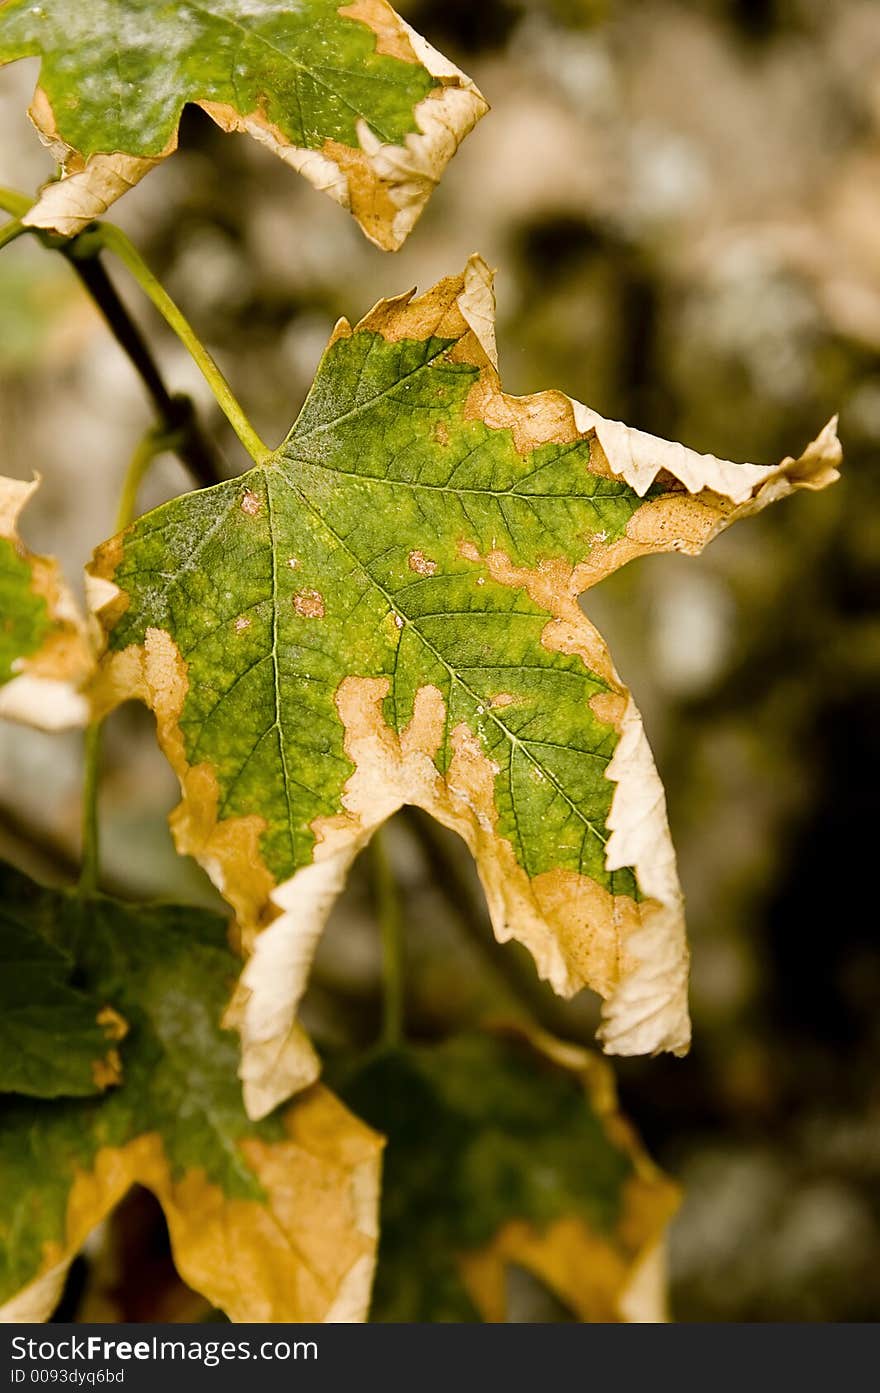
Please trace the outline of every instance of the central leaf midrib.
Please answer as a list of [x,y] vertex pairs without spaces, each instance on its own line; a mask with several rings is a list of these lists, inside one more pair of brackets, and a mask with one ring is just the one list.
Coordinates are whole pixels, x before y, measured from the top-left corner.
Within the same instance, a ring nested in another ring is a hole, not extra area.
[[292,860],[296,863],[296,841],[291,800],[291,781],[287,765],[284,725],[282,717],[281,687],[278,660],[279,637],[278,632],[278,616],[279,612],[277,550],[274,523],[274,512],[271,488],[271,477],[266,470],[265,479],[265,490],[270,543],[272,574],[272,642],[273,686],[275,697],[275,726],[278,732],[279,752],[283,774],[287,812],[288,831]]

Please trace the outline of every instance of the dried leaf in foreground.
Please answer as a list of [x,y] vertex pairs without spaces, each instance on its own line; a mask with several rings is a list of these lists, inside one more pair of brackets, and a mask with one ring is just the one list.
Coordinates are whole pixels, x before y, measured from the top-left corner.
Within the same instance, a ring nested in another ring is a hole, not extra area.
[[9,868],[0,870],[0,895],[9,913],[50,930],[72,953],[90,991],[116,1002],[131,1027],[122,1045],[124,1081],[99,1099],[40,1100],[5,1097],[0,1110],[0,1319],[6,1322],[47,1319],[56,1304],[68,1266],[92,1231],[135,1183],[153,1191],[165,1212],[176,1265],[183,1280],[235,1321],[361,1320],[367,1307],[375,1252],[381,1140],[320,1085],[262,1124],[247,1121],[235,1075],[236,1042],[217,1025],[235,962],[225,943],[225,920],[205,911],[169,906],[136,906],[42,889]]
[[370,1319],[397,1323],[508,1319],[506,1284],[511,1265],[528,1270],[581,1321],[657,1321],[665,1319],[664,1240],[666,1225],[679,1204],[678,1190],[652,1164],[617,1110],[613,1075],[600,1057],[539,1033],[495,1032],[457,1037],[441,1045],[384,1050],[355,1066],[341,1086],[342,1095],[357,1113],[386,1134],[380,1252]]
[[403,243],[458,145],[488,108],[473,83],[405,24],[385,0],[306,0],[280,6],[276,0],[219,0],[209,6],[186,0],[161,7],[147,0],[45,0],[7,0],[0,8],[0,64],[29,56],[41,56],[40,82],[29,114],[64,173],[61,181],[47,185],[26,223],[74,235],[175,150],[183,105],[195,102],[224,130],[247,133],[352,212],[369,238],[382,248],[395,249]]
[[91,598],[108,641],[97,698],[106,707],[137,696],[156,712],[159,738],[185,795],[172,819],[178,848],[200,860],[239,915],[249,959],[230,1015],[241,1031],[246,1105],[254,1117],[314,1079],[319,1065],[295,1018],[316,941],[353,860],[377,827],[405,803],[418,805],[463,837],[475,856],[498,939],[519,938],[558,993],[569,995],[587,984],[604,997],[602,1038],[609,1053],[688,1049],[687,958],[682,905],[662,791],[638,713],[602,639],[578,605],[579,594],[634,557],[671,550],[695,554],[725,526],[800,488],[821,489],[836,478],[840,453],[833,422],[800,458],[774,466],[735,465],[609,423],[556,391],[520,399],[503,394],[495,364],[491,277],[475,257],[464,272],[423,295],[382,302],[355,328],[339,323],[299,418],[278,450],[241,478],[166,504],[99,549],[92,564]]
[[23,544],[17,532],[19,515],[40,484],[37,478],[31,483],[0,477],[0,715],[52,731],[87,724],[88,704],[80,689],[94,670],[94,661],[80,614],[54,559],[33,555]]

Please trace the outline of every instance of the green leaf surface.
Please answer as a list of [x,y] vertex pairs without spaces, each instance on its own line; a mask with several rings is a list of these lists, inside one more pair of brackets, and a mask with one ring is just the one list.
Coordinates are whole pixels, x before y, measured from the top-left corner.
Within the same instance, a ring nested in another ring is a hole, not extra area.
[[49,729],[85,724],[89,710],[80,690],[94,669],[94,658],[80,614],[54,560],[31,553],[18,534],[18,517],[38,486],[38,479],[31,483],[0,477],[0,715]]
[[[165,1209],[177,1265],[184,1280],[237,1320],[320,1320],[330,1316],[337,1301],[354,1316],[366,1304],[372,1255],[379,1141],[320,1086],[268,1121],[254,1125],[244,1113],[235,1074],[236,1040],[218,1024],[235,961],[226,944],[226,921],[209,912],[170,906],[130,906],[109,899],[41,889],[16,871],[2,868],[0,890],[5,918],[50,936],[63,954],[71,954],[87,990],[120,1005],[130,1028],[124,1043],[124,1082],[98,1099],[48,1101],[8,1097],[0,1100],[0,1297],[6,1319],[40,1319],[49,1316],[68,1265],[92,1230],[135,1182],[153,1190]],[[334,1210],[322,1231],[313,1222],[319,1197]]]
[[14,898],[0,900],[0,1093],[16,1093],[45,1098],[89,1096],[119,1080],[120,1068],[117,1051],[107,1044],[123,1036],[126,1024],[97,997],[91,996],[71,984],[74,962],[64,947],[47,937],[28,904]]
[[50,632],[51,624],[46,598],[33,590],[31,568],[11,539],[0,536],[0,615],[4,616],[0,629],[0,684],[5,684],[15,677],[21,661],[39,652]]
[[581,1320],[657,1319],[662,1312],[661,1289],[652,1290],[653,1310],[630,1310],[626,1296],[642,1263],[656,1248],[678,1200],[675,1188],[652,1167],[616,1113],[610,1071],[597,1057],[547,1039],[508,1034],[461,1035],[439,1046],[389,1049],[354,1067],[341,1084],[342,1095],[355,1111],[386,1135],[380,1250],[370,1319],[397,1323],[506,1319],[506,1277],[511,1264],[526,1268]]
[[403,803],[417,803],[464,837],[476,857],[498,936],[523,940],[557,991],[569,994],[587,983],[604,995],[606,1047],[624,1053],[688,1047],[683,919],[663,796],[637,712],[603,642],[578,605],[578,594],[631,558],[658,550],[698,551],[723,525],[796,487],[830,483],[840,449],[830,428],[802,459],[771,468],[715,461],[608,422],[556,392],[519,400],[503,394],[493,362],[491,291],[485,265],[473,258],[463,276],[444,281],[422,298],[383,302],[355,329],[339,325],[296,424],[270,459],[240,478],[164,505],[100,549],[92,566],[107,644],[100,701],[143,698],[157,713],[159,737],[180,778],[185,800],[173,818],[179,848],[201,859],[239,914],[252,957],[235,1010],[244,1039],[248,1106],[258,1113],[315,1073],[292,1018],[318,932],[349,864],[377,826]]
[[295,4],[266,0],[175,0],[175,4],[152,0],[8,0],[0,9],[0,63],[33,56],[43,58],[33,113],[39,127],[56,145],[68,174],[78,179],[74,194],[56,189],[44,198],[44,208],[82,219],[103,210],[82,206],[84,192],[104,205],[175,148],[181,111],[187,102],[200,105],[226,130],[246,130],[355,212],[368,233],[382,246],[399,246],[456,145],[486,108],[470,82],[414,36],[385,1],[300,0]]

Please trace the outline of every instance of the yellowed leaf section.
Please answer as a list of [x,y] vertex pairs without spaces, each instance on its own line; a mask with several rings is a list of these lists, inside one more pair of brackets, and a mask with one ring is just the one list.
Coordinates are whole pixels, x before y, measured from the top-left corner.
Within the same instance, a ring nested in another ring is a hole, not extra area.
[[30,569],[32,592],[45,602],[51,627],[39,651],[22,657],[14,662],[15,676],[0,687],[0,716],[50,731],[84,726],[89,718],[89,706],[82,690],[94,671],[95,660],[83,618],[54,558],[33,555],[26,547],[18,534],[19,517],[40,484],[38,475],[30,483],[0,476],[0,539],[9,543]]
[[416,695],[412,720],[399,737],[382,716],[389,680],[345,678],[337,692],[336,704],[345,732],[345,751],[355,768],[343,792],[344,813],[315,822],[315,861],[270,894],[277,918],[248,941],[252,950],[226,1021],[242,1035],[244,1098],[250,1116],[264,1116],[291,1091],[314,1079],[318,1062],[296,1019],[321,931],[353,861],[379,825],[406,803],[420,807],[463,838],[475,858],[498,940],[516,939],[530,949],[540,973],[564,996],[588,985],[604,997],[602,1038],[611,1053],[641,1053],[664,1048],[683,1052],[688,1045],[687,958],[682,908],[660,784],[634,707],[621,700],[622,722],[635,721],[635,749],[622,738],[623,762],[608,774],[621,780],[611,810],[620,809],[621,833],[609,840],[609,856],[629,850],[653,896],[638,903],[626,895],[613,895],[588,877],[561,868],[530,879],[516,859],[511,843],[497,832],[496,768],[467,724],[458,724],[451,733],[453,755],[445,777],[434,762],[445,732],[445,704],[439,689],[425,685]]
[[[385,0],[355,0],[339,12],[366,25],[376,33],[377,51],[424,67],[439,83],[413,110],[418,130],[407,136],[403,145],[385,144],[361,117],[357,123],[358,149],[327,138],[320,148],[298,148],[259,110],[244,113],[225,103],[196,102],[225,132],[246,132],[352,214],[370,241],[384,250],[397,250],[408,236],[459,145],[490,108],[472,81],[409,27]],[[160,157],[144,158],[121,152],[98,153],[85,160],[59,136],[55,116],[44,90],[37,89],[28,115],[62,171],[62,179],[45,185],[24,223],[70,236],[77,234],[178,148],[177,131]]]
[[55,114],[45,90],[37,86],[28,114],[41,140],[62,172],[62,178],[47,183],[23,220],[25,224],[68,236],[79,234],[91,222],[103,216],[114,202],[135,185],[177,148],[177,134],[159,157],[146,158],[120,153],[98,153],[86,160],[61,137],[57,129]]
[[158,1133],[144,1134],[120,1149],[101,1149],[92,1170],[77,1174],[68,1199],[65,1242],[46,1249],[42,1272],[0,1311],[0,1321],[43,1321],[51,1315],[68,1267],[94,1228],[106,1217],[135,1183],[155,1194],[167,1220],[175,1264],[182,1279],[235,1322],[311,1322],[364,1320],[367,1311],[377,1246],[381,1138],[352,1115],[329,1091],[318,1085],[289,1107],[283,1117],[285,1139],[271,1142],[253,1138],[240,1141],[241,1154],[266,1194],[265,1202],[230,1198],[197,1169],[173,1176]]
[[505,1224],[486,1248],[460,1257],[461,1275],[475,1304],[485,1322],[505,1322],[507,1268],[513,1264],[528,1271],[548,1287],[582,1322],[661,1322],[666,1320],[665,1242],[667,1226],[680,1204],[680,1190],[655,1166],[618,1108],[615,1083],[611,1070],[598,1056],[536,1030],[523,1033],[544,1058],[580,1077],[591,1110],[601,1118],[609,1138],[631,1158],[636,1172],[625,1185],[621,1213],[614,1234],[594,1230],[579,1216],[562,1217],[541,1230],[520,1219]]
[[91,1068],[93,1079],[97,1087],[102,1090],[118,1084],[122,1081],[123,1073],[121,1058],[115,1045],[126,1037],[129,1027],[127,1021],[111,1006],[103,1006],[95,1018],[107,1041],[112,1042],[105,1055],[92,1061]]

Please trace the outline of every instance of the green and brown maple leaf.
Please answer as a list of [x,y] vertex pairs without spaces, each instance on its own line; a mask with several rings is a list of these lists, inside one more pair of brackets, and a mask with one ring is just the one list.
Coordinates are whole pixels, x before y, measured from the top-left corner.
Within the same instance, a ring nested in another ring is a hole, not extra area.
[[497,1030],[458,1036],[439,1045],[383,1048],[342,1075],[338,1087],[354,1112],[386,1135],[379,1255],[370,1320],[397,1322],[508,1320],[507,1279],[512,1267],[526,1270],[580,1321],[657,1321],[665,1318],[664,1248],[666,1227],[680,1199],[676,1187],[653,1165],[618,1111],[611,1068],[598,1056],[538,1032]]
[[183,105],[196,103],[225,130],[248,133],[353,213],[368,236],[382,248],[394,249],[404,241],[457,146],[488,108],[474,84],[406,25],[385,0],[300,0],[296,5],[269,0],[176,0],[175,4],[144,0],[5,0],[0,6],[0,64],[35,55],[42,59],[39,84],[29,114],[63,171],[62,180],[47,185],[25,222],[71,235],[78,232],[175,149]]
[[[165,1212],[176,1267],[185,1282],[236,1321],[361,1320],[366,1312],[375,1257],[381,1140],[320,1084],[262,1123],[245,1115],[236,1074],[237,1042],[218,1022],[237,963],[227,944],[225,919],[209,912],[175,906],[126,904],[103,897],[43,889],[9,867],[0,867],[2,914],[74,962],[85,992],[119,1006],[129,1030],[121,1042],[122,1080],[97,1098],[0,1097],[0,1321],[36,1321],[51,1316],[70,1264],[90,1234],[135,1184],[153,1191]],[[45,992],[28,975],[15,976],[20,1015],[30,1001],[46,1012]],[[32,1078],[46,1094],[61,1056]],[[24,1043],[10,1020],[5,1041],[13,1055]],[[54,1023],[57,1037],[71,1023],[61,1002]],[[79,1020],[69,1043],[80,1051]],[[3,1088],[11,1081],[4,1065]]]
[[685,923],[662,790],[636,708],[601,637],[579,607],[580,594],[631,559],[663,550],[695,554],[725,526],[798,489],[821,489],[836,478],[841,453],[832,422],[801,456],[776,466],[739,465],[701,455],[608,421],[556,391],[515,399],[503,393],[496,368],[490,276],[478,258],[423,296],[382,301],[358,326],[338,325],[302,411],[282,445],[242,477],[164,505],[97,550],[92,567],[92,600],[107,638],[97,701],[104,708],[137,696],[155,711],[160,739],[185,795],[172,820],[179,849],[197,857],[238,913],[248,960],[230,1012],[243,1037],[242,1075],[249,1112],[257,1117],[315,1077],[319,1064],[295,1017],[318,936],[353,860],[377,827],[405,803],[418,805],[462,836],[474,854],[498,939],[519,938],[559,994],[590,986],[604,998],[601,1038],[610,1053],[685,1052],[689,1039]]

